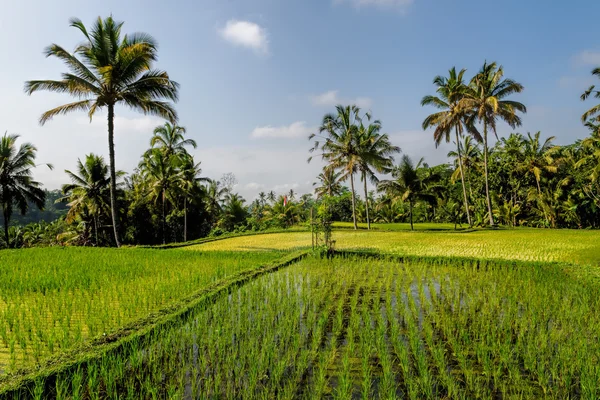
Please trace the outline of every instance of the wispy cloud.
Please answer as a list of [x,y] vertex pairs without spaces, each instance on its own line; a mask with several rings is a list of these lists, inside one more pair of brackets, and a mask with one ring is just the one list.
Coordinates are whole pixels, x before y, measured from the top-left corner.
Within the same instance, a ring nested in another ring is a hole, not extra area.
[[304,121],[298,121],[286,126],[273,126],[269,125],[255,128],[251,134],[251,138],[282,138],[287,139],[303,137],[307,137],[311,133],[315,132],[316,128],[312,127],[308,127]]
[[585,50],[574,56],[574,60],[577,65],[584,66],[600,66],[600,51]]
[[245,47],[251,49],[260,54],[268,54],[269,50],[269,45],[268,35],[266,29],[253,22],[232,19],[227,22],[224,27],[219,30],[221,37],[227,41],[237,46]]
[[577,89],[582,91],[586,89],[591,85],[595,83],[595,79],[590,75],[584,76],[563,76],[559,78],[558,83],[559,87],[567,89]]
[[339,96],[339,90],[332,90],[318,95],[316,95],[311,98],[313,105],[330,107],[335,106],[339,104],[346,105],[350,105],[354,104],[362,108],[370,108],[373,102],[371,98],[367,97],[346,98]]
[[413,0],[333,0],[333,4],[350,4],[356,8],[369,7],[374,7],[382,9],[391,9],[396,10],[402,13],[405,13],[410,5],[413,3]]

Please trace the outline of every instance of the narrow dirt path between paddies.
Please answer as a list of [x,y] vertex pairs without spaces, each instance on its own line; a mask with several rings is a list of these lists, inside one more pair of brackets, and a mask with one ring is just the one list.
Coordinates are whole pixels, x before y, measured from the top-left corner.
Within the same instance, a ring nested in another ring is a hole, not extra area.
[[[439,232],[431,231],[424,232],[347,230],[334,230],[333,237],[338,249],[366,250],[377,251],[401,255],[426,256],[461,257],[548,262],[559,261],[572,264],[596,266],[600,265],[600,231],[582,230],[519,229],[507,230],[443,231]],[[285,250],[296,249],[311,246],[310,232],[288,232],[231,238],[182,248],[188,250],[215,251],[219,250],[242,251]]]

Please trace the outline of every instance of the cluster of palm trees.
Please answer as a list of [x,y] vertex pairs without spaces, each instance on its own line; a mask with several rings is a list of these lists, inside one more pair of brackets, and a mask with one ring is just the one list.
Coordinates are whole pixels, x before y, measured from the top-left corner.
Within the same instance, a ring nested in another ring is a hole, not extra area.
[[[582,121],[590,130],[591,136],[568,146],[554,146],[552,137],[542,139],[540,133],[523,135],[516,133],[500,139],[497,128],[500,121],[515,129],[527,107],[511,98],[523,90],[522,84],[504,77],[503,67],[487,61],[469,81],[465,79],[465,70],[450,69],[448,75],[435,77],[436,94],[423,97],[420,105],[438,108],[422,122],[423,130],[433,129],[434,144],[453,141],[457,149],[448,154],[455,162],[431,167],[421,159],[415,163],[407,154],[394,166],[394,156],[401,151],[382,130],[382,123],[355,105],[337,106],[335,113],[325,115],[317,133],[311,135],[311,158],[320,157],[326,164],[315,185],[316,201],[310,194],[299,197],[292,191],[284,196],[263,193],[251,204],[234,192],[231,176],[225,177],[221,182],[202,177],[200,165],[187,150],[197,146],[193,140],[185,138],[185,129],[177,124],[178,117],[173,105],[178,99],[179,85],[165,72],[152,67],[157,58],[157,43],[148,33],[122,34],[123,23],[110,18],[99,18],[88,28],[77,18],[69,22],[84,38],[72,53],[55,43],[46,48],[46,56],[60,59],[68,69],[59,80],[33,80],[25,83],[25,93],[47,91],[69,94],[75,100],[47,111],[39,118],[42,125],[58,115],[85,110],[91,120],[100,111],[106,111],[109,155],[108,165],[101,156],[90,154],[78,162],[76,171],[65,171],[72,182],[63,187],[63,200],[70,206],[63,224],[33,228],[32,232],[50,231],[54,235],[66,226],[76,226],[76,234],[68,236],[80,243],[121,245],[123,235],[131,243],[184,240],[213,232],[290,226],[306,219],[310,208],[325,197],[336,207],[330,211],[339,219],[351,219],[356,230],[358,220],[364,220],[369,228],[371,221],[442,221],[493,226],[498,222],[510,225],[600,227],[600,103],[582,114]],[[5,246],[10,244],[9,225],[14,211],[26,212],[31,207],[44,207],[45,193],[31,175],[35,165],[36,147],[28,143],[17,145],[18,136],[5,134],[0,140],[0,192]],[[125,172],[115,170],[115,109],[118,104],[168,121],[155,129],[154,135],[135,172],[124,179]],[[582,94],[581,99],[600,98],[600,90],[592,86]],[[364,199],[357,198],[356,176],[363,184]],[[378,197],[368,191],[369,181],[378,190]],[[600,78],[600,67],[591,72]],[[497,139],[495,145],[490,144],[491,134]]]
[[[335,114],[326,114],[319,128],[319,133],[309,135],[309,140],[314,140],[313,145],[309,151],[318,156],[327,163],[319,177],[323,179],[324,187],[329,181],[329,187],[316,191],[320,195],[332,195],[339,191],[338,180],[344,181],[349,180],[351,189],[353,227],[357,230],[356,202],[354,176],[358,174],[363,183],[366,207],[365,205],[368,226],[370,230],[369,206],[367,184],[367,179],[376,184],[379,180],[377,173],[386,174],[392,170],[394,154],[400,152],[400,148],[392,144],[387,134],[381,132],[382,126],[380,120],[373,120],[370,113],[361,113],[360,107],[337,105]],[[313,154],[307,161],[312,161]]]
[[70,113],[74,111],[86,111],[91,120],[99,110],[107,110],[108,132],[111,217],[115,243],[120,247],[119,224],[117,198],[117,174],[115,167],[114,134],[115,106],[120,104],[147,114],[160,116],[175,124],[178,115],[170,101],[175,102],[178,98],[178,83],[172,81],[166,72],[153,69],[152,64],[157,58],[157,43],[150,35],[143,33],[124,35],[120,34],[124,23],[115,21],[111,16],[104,19],[99,17],[89,29],[78,19],[72,19],[69,24],[81,32],[84,41],[76,47],[73,54],[56,44],[51,45],[45,50],[47,57],[54,57],[64,62],[69,72],[63,73],[61,80],[34,80],[26,82],[25,91],[29,94],[40,91],[48,91],[68,94],[78,100],[57,107],[43,113],[39,120],[42,125],[57,115]]
[[[513,128],[521,125],[521,119],[517,113],[526,113],[526,107],[520,103],[506,98],[523,90],[523,86],[517,82],[504,77],[503,67],[496,64],[486,62],[468,84],[463,81],[465,69],[457,73],[455,68],[450,69],[448,77],[437,76],[434,80],[437,96],[425,96],[420,103],[424,106],[429,104],[441,110],[428,116],[423,122],[423,130],[434,127],[434,141],[437,147],[442,140],[449,142],[454,135],[457,146],[460,141],[460,137],[467,133],[483,146],[483,153],[485,184],[485,196],[490,226],[494,226],[494,220],[489,183],[489,149],[488,134],[491,129],[498,140],[497,127],[497,121],[504,121]],[[472,223],[467,195],[460,147],[457,147],[465,211],[470,225]],[[478,125],[483,126],[483,134],[479,133]]]

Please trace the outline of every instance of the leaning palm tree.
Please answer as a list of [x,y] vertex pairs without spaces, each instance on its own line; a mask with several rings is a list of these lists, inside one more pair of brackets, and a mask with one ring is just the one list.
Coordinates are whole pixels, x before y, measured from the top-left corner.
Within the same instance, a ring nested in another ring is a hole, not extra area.
[[313,186],[315,186],[315,193],[317,196],[317,198],[321,198],[325,196],[337,196],[342,194],[342,186],[340,182],[341,172],[337,172],[332,168],[326,168],[317,176],[318,182],[313,182]]
[[435,77],[433,82],[437,87],[436,91],[439,96],[425,96],[421,101],[421,106],[430,105],[442,110],[426,117],[422,125],[424,130],[435,126],[434,135],[434,141],[437,148],[443,139],[449,143],[454,132],[457,147],[458,163],[462,185],[464,206],[469,224],[472,227],[472,223],[467,194],[460,144],[460,138],[466,130],[480,143],[481,137],[473,125],[473,115],[472,110],[459,107],[459,102],[464,96],[467,89],[463,79],[464,74],[467,70],[463,69],[458,72],[454,66],[449,72],[449,77],[439,76]]
[[211,180],[207,180],[207,184],[205,187],[205,197],[207,212],[213,221],[217,219],[222,210],[223,205],[225,201],[225,197],[228,193],[227,188],[223,187],[219,181]]
[[370,123],[366,126],[361,122],[359,131],[358,160],[358,167],[363,183],[365,202],[365,215],[368,229],[370,230],[369,201],[367,186],[367,179],[376,186],[379,181],[376,173],[389,173],[393,166],[394,159],[393,155],[401,151],[400,147],[392,145],[387,134],[380,133],[381,129],[381,122],[377,120],[370,122],[371,115],[366,113],[366,118]]
[[421,157],[416,166],[408,155],[404,155],[401,160],[400,164],[393,169],[392,176],[394,179],[381,181],[378,186],[379,190],[383,191],[388,195],[388,199],[405,202],[409,202],[409,209],[411,230],[414,230],[413,219],[413,211],[414,203],[421,200],[431,203],[435,201],[435,196],[430,193],[429,188],[429,180],[432,180],[436,177],[430,176],[423,177],[419,174],[419,170],[423,164],[423,160]]
[[185,139],[186,128],[167,122],[163,125],[157,126],[154,130],[154,134],[150,141],[151,148],[161,148],[167,157],[184,155],[187,154],[186,146],[190,146],[195,149],[197,146],[196,142],[192,139]]
[[[471,136],[464,136],[457,146],[457,151],[452,150],[448,152],[447,157],[455,159],[455,164],[458,164],[458,155],[460,150],[462,165],[462,171],[464,172],[465,182],[469,190],[469,197],[473,199],[473,194],[470,176],[471,175],[470,171],[473,169],[477,169],[480,165],[480,150],[477,144]],[[454,172],[451,176],[451,183],[454,184],[461,176],[461,171],[458,166],[457,166]]]
[[179,159],[180,164],[179,167],[179,171],[176,176],[177,185],[184,198],[184,242],[187,242],[187,219],[188,197],[193,198],[194,193],[201,193],[202,189],[200,185],[201,182],[208,182],[208,178],[201,177],[202,170],[200,166],[200,162],[196,163],[191,155],[187,154]]
[[[354,184],[354,175],[358,170],[358,164],[359,154],[358,150],[359,126],[361,121],[360,112],[360,108],[355,105],[349,106],[338,105],[336,108],[337,114],[326,114],[319,129],[319,133],[310,135],[309,140],[316,138],[312,148],[309,149],[310,152],[320,151],[321,159],[327,162],[328,166],[336,170],[342,170],[342,180],[349,179],[351,184],[353,220],[354,229],[358,229],[356,215],[356,194]],[[308,162],[312,161],[313,156],[308,158]]]
[[[588,110],[581,116],[582,122],[586,123],[591,121],[596,122],[600,122],[600,104],[597,104]],[[593,95],[593,98],[600,99],[600,90],[596,89],[595,85],[591,85],[581,96],[581,100],[585,100],[589,97]],[[592,70],[592,74],[600,79],[600,66]]]
[[556,173],[558,169],[552,154],[555,147],[552,142],[556,138],[553,136],[549,137],[541,143],[540,138],[541,132],[538,131],[533,137],[529,132],[527,138],[523,138],[523,158],[521,165],[517,166],[517,170],[526,174],[531,174],[536,182],[538,194],[542,193],[540,183],[543,172]]
[[481,69],[472,79],[463,97],[459,102],[459,107],[473,113],[476,120],[483,124],[484,168],[486,199],[490,226],[494,226],[494,221],[489,187],[488,160],[489,151],[488,140],[488,132],[490,128],[498,139],[497,120],[503,120],[513,128],[521,125],[521,119],[516,112],[526,113],[526,107],[521,103],[505,99],[510,95],[523,92],[523,86],[512,79],[504,79],[504,71],[502,66],[498,67],[495,62],[489,63],[485,62]]
[[[15,206],[23,215],[28,211],[31,202],[41,210],[44,206],[46,194],[41,188],[41,184],[32,178],[32,170],[36,167],[35,160],[37,151],[36,147],[29,143],[25,143],[17,147],[16,142],[20,135],[8,135],[6,132],[0,139],[0,206],[2,207],[4,223],[4,230],[6,246],[10,248],[9,223]],[[48,164],[49,169],[53,167]]]
[[156,204],[160,200],[162,204],[162,239],[164,245],[166,242],[166,206],[168,201],[173,206],[176,202],[173,189],[177,186],[177,172],[173,163],[158,149],[151,149],[152,151],[146,153],[138,166],[143,175],[148,186],[148,195]]
[[[73,183],[63,185],[62,190],[64,197],[57,200],[57,202],[68,202],[69,209],[65,220],[69,223],[74,221],[83,214],[88,214],[91,216],[94,229],[95,242],[96,246],[99,244],[98,233],[99,222],[101,215],[110,215],[110,178],[109,169],[105,162],[103,157],[91,153],[85,157],[85,161],[78,160],[76,173],[66,169],[65,172]],[[123,171],[117,171],[117,177],[125,175]]]
[[108,114],[108,132],[111,210],[114,234],[116,245],[120,246],[117,212],[116,179],[114,141],[114,127],[115,105],[120,104],[147,114],[160,116],[173,122],[177,120],[177,115],[172,105],[164,100],[178,101],[178,84],[170,79],[166,72],[152,69],[152,64],[157,58],[157,43],[149,34],[141,33],[121,36],[122,22],[116,22],[111,16],[104,19],[98,18],[89,31],[79,19],[71,19],[70,24],[81,32],[85,38],[83,43],[78,46],[73,54],[56,44],[50,45],[45,51],[47,57],[53,56],[63,61],[71,72],[62,74],[62,80],[35,80],[26,82],[25,91],[29,94],[43,90],[60,93],[68,93],[78,101],[59,106],[42,114],[40,121],[42,125],[55,116],[61,114],[67,114],[73,111],[86,111],[91,121],[97,111],[106,109]]

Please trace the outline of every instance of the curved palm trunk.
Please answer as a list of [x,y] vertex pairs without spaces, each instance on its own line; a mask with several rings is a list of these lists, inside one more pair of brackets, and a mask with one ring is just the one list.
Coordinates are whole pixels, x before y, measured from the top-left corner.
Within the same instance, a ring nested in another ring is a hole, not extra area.
[[115,156],[114,145],[114,105],[108,105],[108,130],[109,152],[110,186],[111,211],[115,242],[116,246],[120,247],[121,244],[119,239],[118,226],[117,206],[116,185]]
[[3,210],[4,222],[4,229],[6,245],[7,248],[10,248],[9,233],[9,219],[10,217],[7,209],[5,209]]
[[162,239],[163,244],[166,244],[166,225],[165,206],[165,192],[163,188],[162,195]]
[[409,202],[409,209],[410,219],[411,231],[415,230],[414,229],[413,222],[413,204],[411,199]]
[[[553,229],[554,228],[554,224],[553,222],[551,223],[550,219],[547,212],[545,208],[541,208],[543,209],[544,216],[547,223],[548,224],[552,224]],[[538,179],[536,177],[536,181],[538,193],[539,198],[543,197],[542,196],[540,183]]]
[[97,247],[99,243],[98,240],[98,219],[97,215],[95,215],[93,221],[94,219],[94,227],[95,239],[95,243],[96,247]]
[[184,242],[187,242],[187,198],[188,197],[184,196]]
[[369,209],[369,203],[366,178],[366,174],[363,170],[362,177],[363,175],[364,188],[365,202],[366,218],[368,229],[369,230],[370,230],[370,226]]
[[353,173],[351,173],[350,176],[351,185],[352,197],[352,205],[353,221],[354,229],[357,230],[356,208],[355,203],[355,190],[353,177]]
[[484,173],[485,177],[486,199],[489,217],[490,226],[494,228],[494,221],[492,212],[491,201],[489,190],[488,169],[488,152],[487,129],[487,123],[484,122]]
[[469,207],[467,194],[466,190],[465,177],[463,169],[463,165],[460,145],[458,129],[454,132],[456,133],[456,138],[459,166],[461,177],[462,185],[464,200],[465,211],[466,211],[468,223],[471,228],[472,224]]

